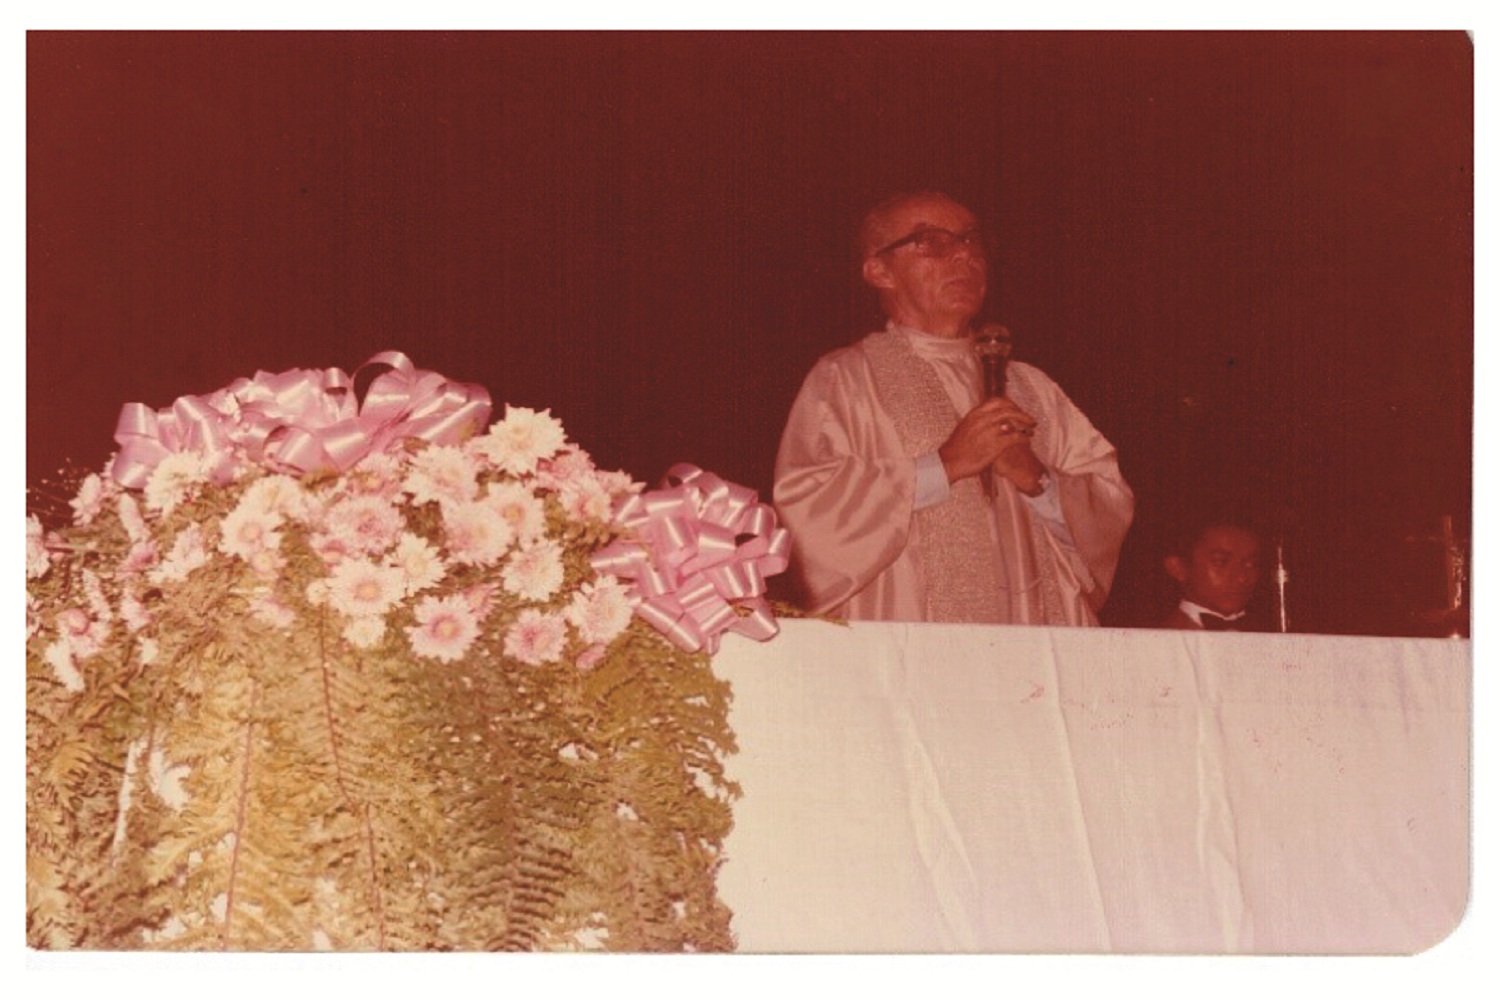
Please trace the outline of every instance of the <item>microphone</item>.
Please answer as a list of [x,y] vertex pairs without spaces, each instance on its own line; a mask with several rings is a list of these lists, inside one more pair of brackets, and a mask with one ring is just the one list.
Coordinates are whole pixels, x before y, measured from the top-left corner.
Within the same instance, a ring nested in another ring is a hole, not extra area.
[[1005,393],[1006,367],[1011,352],[1012,342],[1009,330],[1001,324],[991,322],[983,325],[974,336],[974,351],[982,363],[984,379],[983,393],[986,398],[1002,397]]
[[[974,335],[974,350],[983,367],[983,394],[985,398],[995,398],[1005,395],[1006,368],[1012,345],[1010,331],[999,323],[990,322],[983,325]],[[997,493],[993,470],[985,469],[981,477],[982,486],[987,497],[994,499]]]

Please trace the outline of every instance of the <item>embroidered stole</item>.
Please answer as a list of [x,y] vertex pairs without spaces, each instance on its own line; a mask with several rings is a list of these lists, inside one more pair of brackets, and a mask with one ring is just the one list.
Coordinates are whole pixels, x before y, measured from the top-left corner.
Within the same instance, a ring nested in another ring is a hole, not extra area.
[[[1006,619],[989,520],[991,513],[977,477],[970,477],[952,485],[949,500],[914,512],[923,577],[925,614],[928,621],[1003,623]],[[862,341],[882,407],[891,415],[908,455],[914,457],[934,451],[951,435],[957,419],[952,402],[926,361],[917,356],[902,333],[886,330],[871,334]]]

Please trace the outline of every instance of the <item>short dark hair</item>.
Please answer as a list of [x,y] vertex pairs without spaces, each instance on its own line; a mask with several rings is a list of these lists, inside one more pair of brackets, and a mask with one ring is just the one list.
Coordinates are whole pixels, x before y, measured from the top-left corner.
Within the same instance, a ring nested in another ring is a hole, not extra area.
[[1222,506],[1199,511],[1193,516],[1180,522],[1168,539],[1168,554],[1190,559],[1197,545],[1210,530],[1218,528],[1236,528],[1251,534],[1263,545],[1266,534],[1248,512],[1232,506]]

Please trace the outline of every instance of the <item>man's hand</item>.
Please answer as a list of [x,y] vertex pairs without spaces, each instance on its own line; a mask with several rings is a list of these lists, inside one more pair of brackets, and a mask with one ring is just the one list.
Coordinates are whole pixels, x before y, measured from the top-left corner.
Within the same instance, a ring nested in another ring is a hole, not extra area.
[[1006,447],[992,465],[996,474],[1009,479],[1019,491],[1028,496],[1037,496],[1043,491],[1042,478],[1046,469],[1032,451],[1028,440],[1023,440]]
[[[1029,438],[1034,432],[1036,421],[1007,397],[988,398],[966,414],[938,451],[950,483],[955,483],[994,465],[997,473],[1012,479],[1023,490],[1037,488],[1042,466],[1029,449]],[[1026,457],[1004,458],[1018,446],[1035,466],[1035,473],[1030,475]]]

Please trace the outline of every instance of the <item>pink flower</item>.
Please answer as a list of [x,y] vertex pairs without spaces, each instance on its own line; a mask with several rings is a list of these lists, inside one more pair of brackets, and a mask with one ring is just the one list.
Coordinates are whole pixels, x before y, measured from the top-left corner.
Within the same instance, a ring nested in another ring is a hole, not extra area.
[[553,540],[545,540],[520,549],[508,560],[502,573],[502,578],[506,591],[528,601],[539,602],[549,600],[565,580],[561,546]]
[[402,486],[403,490],[412,496],[414,503],[437,502],[444,505],[467,502],[477,497],[479,467],[476,461],[461,448],[453,446],[431,446],[418,453],[411,461],[411,470]]
[[50,567],[51,558],[45,544],[45,535],[43,527],[36,515],[27,515],[26,547],[27,553],[27,580],[36,579],[46,574]]
[[507,631],[504,642],[504,650],[507,655],[523,663],[534,666],[558,661],[563,654],[566,643],[566,623],[560,615],[544,613],[537,609],[524,609],[513,626]]
[[223,553],[249,561],[265,550],[279,548],[281,516],[248,503],[243,501],[221,521],[221,536],[218,547]]
[[387,611],[406,594],[404,577],[400,570],[359,559],[349,559],[335,567],[329,578],[329,605],[349,617],[380,616]]
[[81,526],[89,525],[100,513],[107,495],[104,482],[99,475],[91,473],[82,482],[76,495],[70,502],[70,507],[74,510],[74,523]]
[[404,529],[404,522],[398,509],[388,500],[375,496],[356,496],[339,501],[329,508],[323,529],[348,552],[378,554],[390,549]]
[[343,630],[343,636],[354,648],[367,649],[376,647],[384,637],[386,629],[386,623],[383,617],[373,616],[362,616],[351,619]]
[[185,580],[191,572],[205,565],[208,560],[208,553],[204,544],[200,525],[194,522],[176,536],[172,549],[166,560],[149,572],[148,577],[153,583],[179,582]]
[[397,544],[394,551],[388,558],[389,563],[402,572],[407,595],[414,594],[435,585],[442,580],[447,571],[447,567],[436,548],[424,539],[410,532],[404,532]]
[[472,442],[474,449],[498,469],[516,476],[532,475],[540,461],[555,454],[564,446],[566,438],[561,423],[550,415],[550,410],[539,412],[523,407],[514,407],[507,405],[505,419],[492,425],[488,433]]
[[122,493],[117,500],[117,511],[121,522],[127,533],[128,538],[134,543],[139,543],[150,538],[150,533],[139,507],[133,496],[128,493]]
[[510,524],[490,505],[481,501],[471,501],[445,508],[443,516],[449,552],[456,562],[473,565],[488,565],[500,559],[510,548],[514,540],[514,532]]
[[414,654],[451,662],[462,659],[479,633],[479,623],[467,601],[461,596],[455,595],[441,598],[425,597],[415,609],[416,624],[406,629]]
[[169,454],[160,461],[149,476],[145,486],[146,509],[166,515],[208,482],[212,470],[206,457],[196,452],[187,451]]
[[117,575],[128,576],[145,572],[158,562],[159,554],[155,539],[143,538],[134,542],[124,558],[116,569]]
[[72,654],[79,658],[88,658],[101,651],[108,636],[109,629],[105,624],[90,617],[85,610],[76,607],[66,609],[58,614],[55,622],[60,641],[64,643]]
[[581,653],[575,661],[575,665],[578,670],[585,672],[592,670],[604,657],[607,647],[603,644],[594,644]]
[[489,484],[486,499],[511,526],[518,542],[524,545],[536,540],[546,533],[546,514],[544,502],[526,484],[515,481],[500,481]]
[[295,615],[291,608],[284,604],[275,594],[268,591],[260,591],[249,599],[249,609],[252,616],[261,623],[282,631],[290,630],[295,621]]
[[574,626],[583,642],[608,644],[629,626],[634,611],[635,599],[629,589],[612,576],[602,574],[597,580],[583,585],[574,595],[564,614],[567,621]]

